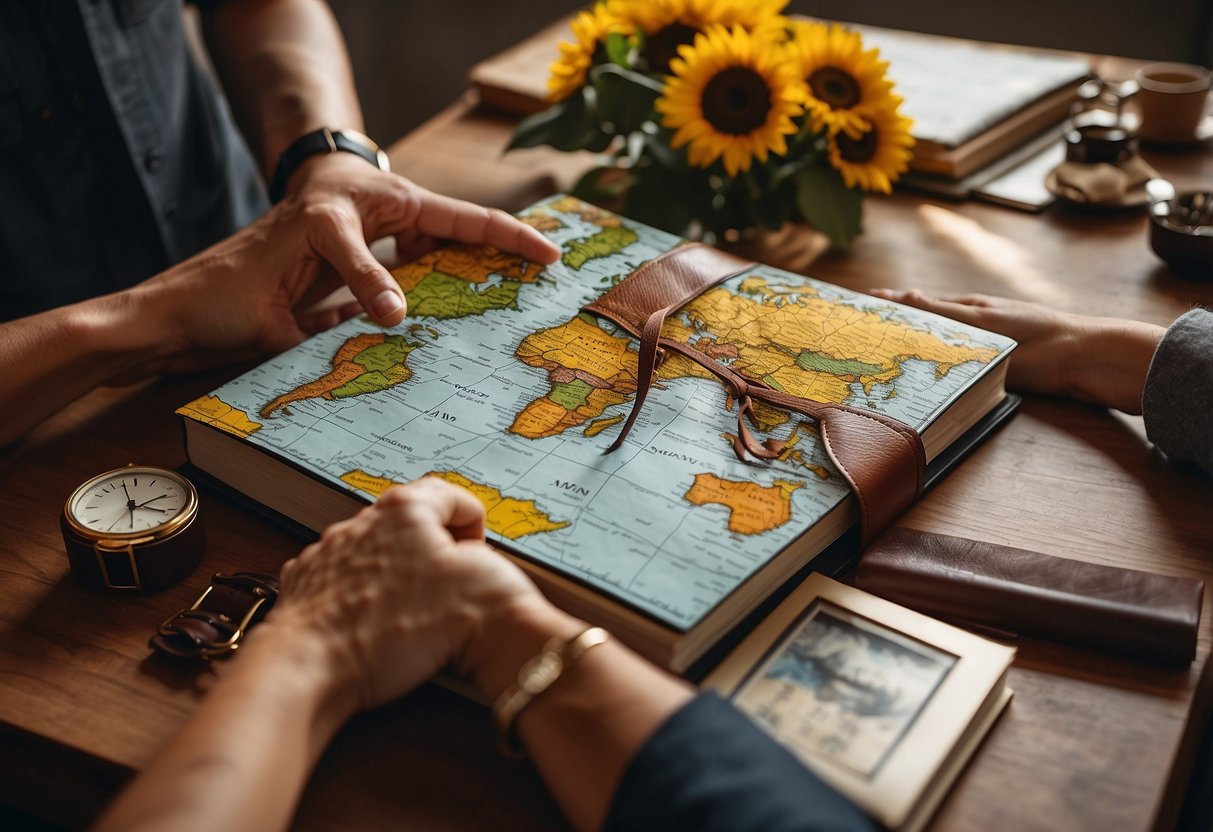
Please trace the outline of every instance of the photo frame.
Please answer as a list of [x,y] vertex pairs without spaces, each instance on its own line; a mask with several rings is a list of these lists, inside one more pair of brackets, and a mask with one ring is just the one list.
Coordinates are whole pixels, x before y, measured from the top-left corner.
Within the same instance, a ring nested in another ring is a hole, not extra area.
[[1005,676],[1016,650],[928,617],[815,573],[808,578],[707,677],[703,687],[717,691],[793,752],[804,764],[890,829],[913,830],[925,824],[950,785],[1011,697]]

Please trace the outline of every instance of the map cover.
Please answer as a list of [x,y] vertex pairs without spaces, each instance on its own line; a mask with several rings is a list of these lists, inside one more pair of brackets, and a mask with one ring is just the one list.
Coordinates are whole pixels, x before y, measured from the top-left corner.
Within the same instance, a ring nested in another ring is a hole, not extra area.
[[[683,242],[678,238],[567,197],[556,195],[519,215],[562,247],[563,258],[547,267],[486,247],[450,245],[393,271],[409,300],[406,322],[388,330],[356,317],[320,334],[177,411],[271,452],[336,487],[372,500],[391,485],[430,474],[469,489],[485,505],[487,536],[496,544],[598,590],[680,632],[690,629],[741,583],[846,498],[850,489],[823,452],[813,422],[755,401],[751,425],[760,433],[789,442],[776,461],[741,461],[732,450],[737,419],[725,388],[708,371],[672,352],[660,367],[645,408],[621,449],[603,454],[628,413],[636,386],[637,341],[621,328],[579,310],[647,261]],[[889,415],[922,430],[1015,345],[1004,337],[761,264],[709,290],[669,317],[661,334],[687,343],[774,388],[821,401],[845,403]]]

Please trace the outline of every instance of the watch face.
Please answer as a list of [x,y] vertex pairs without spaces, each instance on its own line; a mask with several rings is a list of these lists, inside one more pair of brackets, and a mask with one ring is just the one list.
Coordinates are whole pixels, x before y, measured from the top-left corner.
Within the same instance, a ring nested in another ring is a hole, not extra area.
[[80,529],[93,535],[120,536],[162,531],[180,524],[196,507],[197,497],[191,484],[173,471],[150,467],[128,467],[103,474],[81,485],[67,502],[68,518]]

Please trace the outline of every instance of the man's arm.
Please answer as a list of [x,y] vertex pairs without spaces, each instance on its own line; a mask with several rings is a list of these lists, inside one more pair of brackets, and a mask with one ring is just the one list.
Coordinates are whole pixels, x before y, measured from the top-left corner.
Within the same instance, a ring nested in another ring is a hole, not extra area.
[[300,136],[322,127],[354,129],[365,133],[363,119],[343,38],[327,4],[319,0],[231,0],[203,13],[204,36],[236,118],[256,154],[268,181],[282,152]]
[[[322,0],[231,0],[203,13],[206,42],[242,130],[258,154],[267,182],[273,175],[280,156],[298,138],[320,128],[365,130],[344,42],[330,10]],[[409,182],[345,151],[312,155],[301,163],[286,182],[284,201],[297,203],[313,214],[332,218],[330,247],[336,255],[330,262],[373,318],[386,325],[397,324],[403,315],[403,298],[397,285],[369,251],[368,243],[384,237],[396,237],[398,256],[410,258],[431,245],[433,236],[457,236],[457,221],[436,231],[421,229],[409,219]],[[489,221],[505,226],[514,221],[499,211],[484,209]]]
[[[355,269],[343,240],[354,220],[292,202],[276,207],[259,220],[211,248],[130,289],[0,325],[0,402],[20,404],[0,409],[0,447],[11,442],[98,385],[128,383],[164,373],[199,370],[282,351],[360,310],[358,303],[316,311],[315,305],[341,284],[329,263]],[[472,244],[488,244],[542,262],[550,262],[559,251],[537,231],[500,213],[432,193],[399,179],[403,195],[398,203],[404,225],[424,238],[445,237]]]

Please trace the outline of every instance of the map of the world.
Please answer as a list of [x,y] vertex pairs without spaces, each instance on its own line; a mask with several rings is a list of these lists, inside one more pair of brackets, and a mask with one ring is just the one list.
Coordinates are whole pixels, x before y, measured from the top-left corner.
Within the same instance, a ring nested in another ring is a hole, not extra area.
[[[756,402],[751,421],[757,433],[789,442],[778,460],[742,462],[733,452],[736,419],[725,389],[706,370],[674,353],[663,364],[638,422],[620,450],[603,454],[628,413],[636,386],[636,340],[612,324],[578,311],[646,261],[680,243],[679,239],[564,196],[529,208],[521,217],[563,247],[562,260],[545,267],[485,247],[445,247],[393,272],[407,294],[409,314],[402,326],[384,330],[359,317],[322,333],[178,411],[267,448],[341,487],[372,499],[394,484],[433,474],[468,489],[486,506],[488,536],[497,543],[607,592],[679,630],[690,627],[746,578],[847,496],[848,488],[821,450],[812,422]],[[888,414],[920,429],[931,422],[964,387],[1013,346],[1007,339],[763,265],[711,289],[667,320],[663,332],[775,388],[822,401],[842,402]]]

